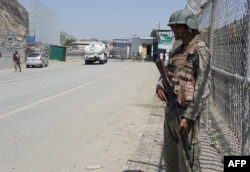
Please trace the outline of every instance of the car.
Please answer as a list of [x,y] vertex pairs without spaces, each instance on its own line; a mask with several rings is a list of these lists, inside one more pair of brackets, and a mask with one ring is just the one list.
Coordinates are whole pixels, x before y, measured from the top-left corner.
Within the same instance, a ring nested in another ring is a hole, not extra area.
[[27,68],[31,66],[32,67],[47,67],[49,64],[49,60],[48,56],[43,53],[37,52],[31,52],[33,53],[29,53],[26,57],[25,59],[26,63],[26,66]]

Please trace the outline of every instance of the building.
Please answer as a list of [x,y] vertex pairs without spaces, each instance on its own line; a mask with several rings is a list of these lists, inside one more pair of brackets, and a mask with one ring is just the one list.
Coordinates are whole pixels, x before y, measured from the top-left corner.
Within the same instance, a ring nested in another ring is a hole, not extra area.
[[148,58],[146,59],[151,59],[154,57],[158,57],[160,52],[161,52],[165,53],[170,51],[173,47],[173,42],[172,37],[173,34],[171,30],[157,30],[157,37],[149,37],[145,36],[139,37],[133,37],[129,40],[130,39],[114,39],[113,42],[113,52],[112,54],[117,57],[121,57],[124,59],[129,59],[133,58],[131,57],[134,51],[137,55],[138,51],[142,56],[143,59]]
[[138,52],[141,53],[142,57],[144,58],[148,58],[153,56],[153,37],[133,37],[135,38],[131,38],[131,55],[133,52],[138,53]]

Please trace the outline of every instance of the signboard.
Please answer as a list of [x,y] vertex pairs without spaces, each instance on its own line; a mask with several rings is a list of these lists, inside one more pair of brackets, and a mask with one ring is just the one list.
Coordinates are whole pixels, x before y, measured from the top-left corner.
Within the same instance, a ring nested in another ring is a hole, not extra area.
[[26,40],[28,46],[29,45],[35,45],[36,42],[35,37],[36,36],[28,36]]
[[11,39],[15,37],[15,34],[10,32],[7,34],[9,40],[10,39]]
[[161,34],[159,37],[158,49],[163,49],[168,50],[172,49],[172,37],[166,34]]
[[168,51],[172,49],[173,49],[173,45],[171,44],[168,45],[160,44],[158,45],[158,49],[164,49]]
[[171,44],[172,40],[172,37],[171,37],[167,35],[160,35],[160,39],[159,44]]

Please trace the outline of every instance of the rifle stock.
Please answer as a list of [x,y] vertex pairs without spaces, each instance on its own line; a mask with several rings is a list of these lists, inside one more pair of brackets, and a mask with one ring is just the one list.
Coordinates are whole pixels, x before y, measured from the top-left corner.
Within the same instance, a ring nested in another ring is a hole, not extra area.
[[[176,99],[175,96],[172,86],[168,78],[169,78],[168,75],[164,62],[160,60],[159,59],[156,63],[156,65],[158,69],[163,80],[163,82],[164,86],[167,91],[168,102],[171,108],[172,107],[175,111],[175,113],[178,125],[180,125],[181,119],[181,112],[179,104]],[[184,130],[182,129],[181,128],[180,133],[181,139],[185,153],[187,159],[191,168],[193,167],[193,162],[191,158],[191,148],[189,143],[187,139],[187,136]]]

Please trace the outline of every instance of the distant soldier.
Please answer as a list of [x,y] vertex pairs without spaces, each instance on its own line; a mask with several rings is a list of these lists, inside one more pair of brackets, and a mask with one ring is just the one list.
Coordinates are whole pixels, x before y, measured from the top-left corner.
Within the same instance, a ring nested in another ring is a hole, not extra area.
[[165,55],[165,63],[168,64],[169,56],[169,52],[170,51],[166,50]]
[[136,53],[134,52],[133,51],[132,58],[133,61],[136,60]]
[[137,60],[140,60],[140,52],[137,52]]
[[18,68],[21,73],[21,67],[20,56],[17,50],[16,50],[14,54],[13,55],[14,67],[17,72],[17,66]]
[[160,54],[160,58],[159,56],[160,60],[164,61],[162,60],[164,60],[164,55],[162,51]]

